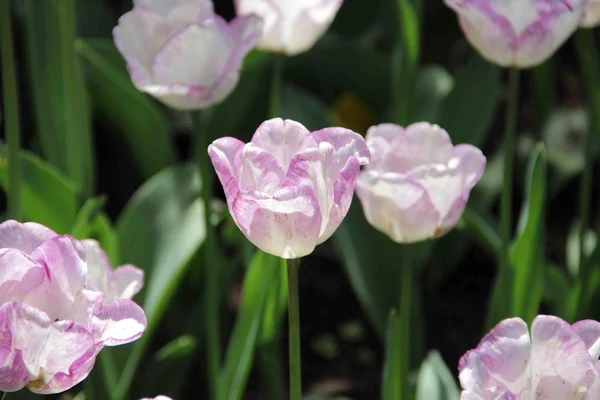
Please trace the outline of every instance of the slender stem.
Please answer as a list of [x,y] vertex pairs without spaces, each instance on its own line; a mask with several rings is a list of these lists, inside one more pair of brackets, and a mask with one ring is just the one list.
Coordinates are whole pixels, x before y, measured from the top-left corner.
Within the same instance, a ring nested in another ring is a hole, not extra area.
[[410,251],[410,246],[404,245],[402,254],[401,277],[401,286],[399,310],[400,310],[400,331],[399,350],[397,356],[399,359],[399,365],[401,373],[400,378],[400,400],[410,400],[410,391],[409,384],[411,343],[410,341],[411,323],[412,301],[412,288],[413,284],[412,263]]
[[19,120],[19,111],[17,83],[15,70],[10,7],[10,1],[0,1],[0,43],[3,92],[3,96],[5,127],[5,131],[8,150],[8,199],[8,213],[11,218],[18,220],[21,218],[20,185],[19,134],[20,129]]
[[269,114],[269,118],[274,118],[279,116],[279,110],[281,87],[283,71],[285,56],[281,54],[273,54],[273,68],[270,92],[269,108],[268,112]]
[[221,361],[221,341],[220,332],[218,286],[219,287],[218,263],[215,257],[215,242],[214,231],[210,222],[212,195],[212,168],[207,151],[208,147],[206,139],[206,132],[203,132],[203,120],[201,111],[194,111],[192,116],[197,146],[196,155],[202,183],[202,197],[204,205],[204,219],[206,235],[203,247],[205,277],[204,281],[205,301],[205,324],[207,344],[206,349],[207,355],[208,382],[211,399],[219,399],[218,377]]
[[302,395],[301,378],[301,364],[300,341],[300,326],[299,307],[298,284],[298,272],[300,263],[300,259],[289,259],[287,262],[288,288],[289,292],[288,297],[288,319],[289,341],[289,357],[290,393],[289,400],[301,400]]
[[509,90],[505,124],[506,124],[504,148],[504,175],[503,188],[501,198],[500,232],[501,242],[501,249],[499,257],[500,268],[510,269],[509,248],[511,237],[513,189],[513,175],[515,146],[516,126],[519,90],[519,70],[514,68],[509,71]]
[[4,392],[2,395],[2,398],[1,396],[0,400],[5,400],[7,397],[8,392]]
[[593,181],[593,156],[590,150],[592,147],[589,133],[585,138],[584,161],[584,168],[581,180],[579,206],[579,218],[580,222],[579,243],[579,254],[578,275],[580,279],[586,279],[586,271],[581,270],[584,268],[586,256],[585,251],[585,236],[590,226],[591,206],[591,192]]

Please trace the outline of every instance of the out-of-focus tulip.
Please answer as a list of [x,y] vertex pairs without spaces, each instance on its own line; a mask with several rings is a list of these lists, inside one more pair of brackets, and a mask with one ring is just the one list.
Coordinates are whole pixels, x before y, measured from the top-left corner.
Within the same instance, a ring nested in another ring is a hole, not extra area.
[[260,38],[262,23],[259,17],[251,15],[237,18],[229,23],[214,13],[211,0],[134,0],[134,8],[119,19],[118,26],[114,28],[113,33],[115,44],[125,59],[133,82],[138,89],[150,94],[172,108],[184,110],[203,109],[221,101],[233,90],[239,79],[241,64],[248,51],[254,47]]
[[11,392],[27,387],[33,392],[45,394],[62,392],[82,381],[92,369],[96,356],[103,347],[128,343],[140,337],[147,326],[143,310],[129,298],[141,287],[142,273],[130,265],[113,271],[102,270],[110,267],[104,253],[95,242],[82,243],[66,235],[58,235],[40,224],[6,221],[0,225],[0,391]]
[[518,318],[507,319],[501,322],[487,335],[482,339],[477,348],[466,353],[459,362],[459,377],[463,391],[460,398],[464,400],[520,400],[538,399],[555,400],[591,400],[599,398],[600,390],[597,370],[600,366],[598,359],[600,352],[600,323],[591,320],[581,321],[572,326],[561,319],[553,316],[538,316],[533,322],[530,335],[526,322]]
[[361,172],[356,185],[356,192],[362,204],[366,218],[374,227],[388,235],[392,240],[402,243],[416,242],[442,235],[452,229],[458,222],[467,202],[470,191],[480,178],[486,165],[486,159],[478,148],[465,144],[453,146],[447,132],[438,126],[427,123],[416,123],[405,128],[392,124],[383,124],[369,128],[366,138],[372,157],[368,166]]
[[284,258],[298,258],[311,253],[316,246],[331,236],[348,212],[360,166],[368,163],[370,155],[364,140],[359,134],[343,128],[327,128],[311,133],[301,123],[277,118],[264,122],[257,130],[250,143],[245,144],[237,139],[229,137],[218,139],[209,146],[209,154],[224,189],[230,213],[238,226],[248,239],[263,251]]
[[583,21],[582,21],[580,26],[586,28],[591,28],[596,26],[600,24],[600,0],[589,0],[588,4],[585,10]]
[[342,4],[343,0],[235,0],[236,9],[238,15],[256,14],[261,16],[264,21],[263,35],[258,47],[264,50],[291,55],[295,55],[309,50],[326,31],[330,26]]
[[154,398],[145,398],[139,400],[172,400],[171,398],[163,395],[160,395]]
[[468,40],[485,59],[502,66],[525,68],[540,64],[551,56],[577,28],[582,20],[587,0],[444,0],[446,4],[456,12],[461,26]]

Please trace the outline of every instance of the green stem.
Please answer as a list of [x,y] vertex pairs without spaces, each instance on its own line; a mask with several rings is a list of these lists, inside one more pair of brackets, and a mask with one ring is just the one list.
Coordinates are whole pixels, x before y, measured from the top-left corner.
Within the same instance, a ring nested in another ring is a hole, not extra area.
[[15,72],[14,55],[12,38],[11,14],[8,0],[0,1],[0,43],[3,92],[4,115],[5,121],[5,132],[8,150],[8,188],[7,192],[8,210],[9,217],[19,221],[21,217],[20,184],[20,161],[19,152],[20,144],[19,133],[20,129],[19,120],[19,111],[17,81]]
[[402,252],[401,279],[401,286],[399,310],[400,312],[400,327],[399,350],[397,356],[399,358],[400,382],[400,400],[410,400],[410,391],[409,384],[411,343],[410,341],[412,301],[412,292],[413,280],[411,255],[409,246],[405,245]]
[[578,273],[579,279],[587,279],[587,271],[583,271],[586,257],[585,250],[585,236],[590,226],[591,208],[591,190],[593,182],[593,156],[591,153],[592,143],[591,145],[590,134],[588,134],[585,139],[584,160],[584,168],[581,180],[579,206],[579,218],[580,222],[579,243],[579,264]]
[[501,248],[499,259],[500,268],[509,269],[510,265],[509,251],[512,227],[513,176],[515,146],[516,126],[519,95],[519,70],[514,68],[509,71],[509,90],[505,124],[506,124],[504,139],[504,176],[501,200],[500,230]]
[[288,290],[288,319],[289,341],[289,363],[290,393],[289,400],[301,400],[302,396],[301,377],[300,330],[299,304],[298,287],[298,272],[300,264],[300,259],[287,259]]
[[205,324],[207,344],[206,348],[207,356],[208,383],[209,387],[210,399],[219,399],[218,377],[221,361],[221,341],[220,332],[218,286],[219,288],[218,262],[215,256],[215,242],[214,231],[210,222],[212,195],[212,166],[207,152],[208,146],[206,134],[203,130],[204,123],[201,111],[194,111],[192,116],[195,138],[197,144],[196,155],[202,183],[202,196],[204,207],[204,219],[206,235],[203,247],[205,277],[204,281],[205,303]]
[[281,54],[273,54],[273,67],[271,85],[270,91],[269,108],[268,112],[269,114],[269,118],[274,118],[279,116],[279,107],[280,101],[281,87],[283,72],[285,56]]
[[0,400],[5,400],[7,396],[7,393],[9,392],[5,392],[2,394],[2,398],[1,396]]

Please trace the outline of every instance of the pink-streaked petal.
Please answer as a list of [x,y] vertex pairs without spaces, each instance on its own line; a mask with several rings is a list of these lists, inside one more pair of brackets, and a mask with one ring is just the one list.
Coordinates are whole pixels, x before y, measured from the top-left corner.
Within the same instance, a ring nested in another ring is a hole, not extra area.
[[356,192],[361,202],[366,218],[371,225],[387,235],[393,240],[400,243],[408,243],[420,241],[433,237],[436,233],[436,229],[440,217],[438,212],[430,200],[424,187],[404,174],[388,173],[381,174],[375,171],[368,171],[360,174],[356,183]]
[[172,400],[171,398],[163,395],[160,395],[154,398],[143,398],[139,400]]
[[242,163],[240,177],[240,190],[245,191],[258,191],[270,195],[274,194],[285,174],[284,170],[275,157],[253,143],[249,143],[244,148],[242,156]]
[[301,257],[311,253],[316,245],[319,236],[322,216],[319,211],[319,206],[312,187],[298,187],[282,188],[272,197],[260,197],[249,194],[239,194],[232,202],[230,210],[237,225],[244,234],[252,243],[265,252],[287,259]]
[[413,168],[423,164],[446,164],[452,156],[453,148],[450,138],[447,132],[439,126],[424,122],[411,124],[404,129],[404,134],[394,141],[395,151],[388,160],[389,163],[394,163],[393,171],[400,172],[406,172]]
[[109,292],[109,279],[112,269],[107,255],[96,240],[91,239],[81,240],[80,242],[83,246],[85,250],[85,260],[87,267],[86,283],[85,285],[87,289],[102,292]]
[[5,248],[9,248],[19,250],[26,254],[30,254],[40,245],[44,242],[56,236],[56,233],[43,225],[33,222],[21,223],[14,220],[8,220],[0,224],[0,249]]
[[14,301],[22,299],[31,291],[37,287],[43,282],[45,275],[44,269],[28,256],[20,251],[11,249],[0,249],[0,304],[10,301]]
[[573,394],[590,388],[594,380],[594,364],[584,342],[575,330],[568,323],[557,317],[540,315],[534,321],[531,328],[531,355],[529,361],[530,388],[529,397],[534,397],[536,393],[546,393],[548,399],[553,400],[576,398]]
[[111,289],[113,297],[106,300],[127,299],[131,299],[142,289],[144,281],[144,271],[133,265],[123,265],[114,270],[112,274]]
[[600,322],[592,320],[583,320],[574,324],[573,328],[579,335],[584,342],[591,356],[594,360],[598,360],[600,356]]
[[398,125],[388,123],[370,127],[367,132],[366,137],[366,142],[371,154],[371,160],[365,169],[385,169],[387,164],[386,160],[388,155],[392,150],[392,144],[394,140],[404,134],[404,128]]
[[592,28],[600,24],[600,0],[589,0],[588,4],[585,10],[584,17],[580,25],[581,27],[586,28]]
[[208,147],[208,152],[219,179],[223,187],[228,204],[231,202],[240,190],[239,185],[239,175],[241,170],[242,160],[242,155],[245,144],[236,138],[229,137],[225,137],[216,140]]
[[[15,349],[11,347],[10,341],[7,343],[0,343],[0,391],[5,392],[14,392],[23,389],[29,381],[29,372],[23,361],[21,350]],[[5,332],[0,332],[0,334],[5,334]],[[0,326],[3,324],[0,320]]]
[[335,150],[338,167],[341,170],[346,164],[350,157],[355,157],[359,161],[360,165],[364,165],[368,164],[371,157],[369,149],[363,137],[355,132],[348,129],[337,127],[323,129],[312,133],[311,135],[317,143],[321,143],[326,142],[332,144]]
[[142,335],[146,328],[147,324],[145,313],[135,302],[127,299],[118,299],[109,304],[102,307],[102,309],[95,313],[93,321],[96,340],[107,346],[113,346],[128,343],[137,339]]
[[310,136],[310,132],[301,124],[292,120],[284,120],[280,118],[275,118],[264,122],[259,126],[254,135],[251,142],[255,145],[269,153],[277,160],[286,173],[293,156],[307,148],[316,146],[315,142]]

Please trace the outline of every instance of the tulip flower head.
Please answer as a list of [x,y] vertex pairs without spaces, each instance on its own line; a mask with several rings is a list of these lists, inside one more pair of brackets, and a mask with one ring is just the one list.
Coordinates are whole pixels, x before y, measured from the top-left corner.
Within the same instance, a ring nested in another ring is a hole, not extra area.
[[143,273],[131,265],[112,270],[105,254],[95,241],[80,242],[67,235],[58,235],[40,224],[6,221],[0,225],[0,391],[13,392],[27,387],[33,392],[47,394],[62,392],[81,382],[91,372],[96,356],[103,347],[128,343],[140,337],[146,326],[146,318],[142,309],[130,299],[142,286]]
[[302,257],[312,252],[314,248],[332,235],[348,212],[360,166],[368,163],[370,155],[364,140],[359,134],[343,128],[327,128],[311,133],[298,122],[276,118],[265,122],[258,128],[250,143],[245,144],[237,139],[229,137],[218,139],[209,146],[209,154],[224,189],[230,213],[238,226],[247,238],[263,251],[286,259]]
[[571,326],[561,319],[553,316],[538,316],[533,322],[530,334],[526,323],[519,318],[508,319],[501,322],[487,335],[482,339],[477,348],[466,353],[459,362],[459,378],[462,388],[461,400],[595,400],[600,398],[600,364],[598,360],[600,353],[600,323],[589,320],[581,321]]
[[154,398],[145,398],[139,400],[172,400],[171,398],[163,395],[160,395]]
[[333,21],[344,0],[235,0],[235,4],[238,15],[256,14],[261,16],[264,21],[263,35],[258,47],[263,50],[290,55],[295,55],[309,50],[326,31]]
[[444,0],[446,4],[457,13],[461,27],[467,39],[483,57],[500,66],[526,68],[536,66],[550,57],[567,39],[577,28],[582,20],[587,0]]
[[580,26],[586,28],[592,28],[600,24],[600,0],[589,0],[588,4],[585,10],[583,21],[582,21]]
[[404,128],[394,124],[383,124],[371,127],[367,133],[366,140],[372,156],[370,164],[361,172],[356,185],[356,192],[362,204],[366,218],[370,224],[387,235],[393,240],[400,243],[408,243],[420,241],[442,235],[452,229],[458,222],[467,202],[470,191],[481,177],[487,162],[481,151],[475,147],[467,144],[453,146],[447,132],[438,126],[427,123],[417,123]]
[[118,26],[114,28],[113,33],[115,44],[125,59],[133,82],[138,89],[148,93],[172,108],[183,110],[203,109],[221,101],[233,90],[239,79],[241,64],[245,56],[258,42],[262,29],[262,21],[257,16],[251,15],[237,18],[229,23],[214,13],[211,0],[134,0],[134,8],[119,19]]

